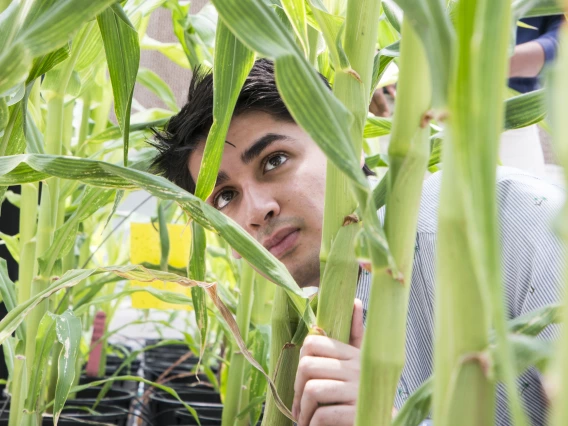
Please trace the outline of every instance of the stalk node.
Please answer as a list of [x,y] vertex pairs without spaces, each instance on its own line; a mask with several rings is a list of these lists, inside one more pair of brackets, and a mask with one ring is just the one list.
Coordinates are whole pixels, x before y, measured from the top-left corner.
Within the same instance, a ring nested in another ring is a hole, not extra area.
[[395,274],[393,274],[393,270],[391,268],[387,268],[387,274],[391,275],[393,278],[395,280],[404,285],[404,275],[399,271]]
[[326,336],[327,338],[327,333],[321,328],[316,325],[313,325],[310,329],[309,335],[317,335]]
[[356,213],[352,213],[344,218],[342,226],[346,226],[354,223],[358,223],[360,220]]
[[492,376],[492,372],[493,364],[490,355],[486,350],[482,352],[476,352],[467,354],[463,356],[460,360],[460,364],[463,364],[471,362],[477,362],[480,366],[485,377],[490,379]]
[[420,127],[423,129],[427,127],[429,125],[430,121],[434,119],[434,114],[432,110],[429,110],[423,114],[421,118]]
[[359,74],[352,68],[349,68],[345,70],[346,73],[351,76],[355,78],[359,83],[363,83],[361,78]]

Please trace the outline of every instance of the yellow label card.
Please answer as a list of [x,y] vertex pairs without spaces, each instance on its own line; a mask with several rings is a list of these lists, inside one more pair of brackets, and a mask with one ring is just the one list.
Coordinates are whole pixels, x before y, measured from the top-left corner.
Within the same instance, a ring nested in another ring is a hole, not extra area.
[[[153,269],[159,269],[161,254],[159,234],[156,223],[156,228],[150,223],[132,223],[130,230],[130,259],[132,264],[140,264]],[[187,267],[190,253],[191,241],[191,227],[184,224],[168,224],[168,232],[170,244],[168,263],[171,272],[185,276],[185,271]],[[132,307],[140,309],[149,309],[147,308],[166,310],[176,309],[181,310],[192,310],[191,306],[167,303],[146,292],[137,292],[132,294]],[[179,293],[191,297],[191,289],[174,283],[165,283],[161,281],[155,281],[150,283],[131,281],[132,286],[141,287],[146,287],[150,286],[160,290],[164,290]]]

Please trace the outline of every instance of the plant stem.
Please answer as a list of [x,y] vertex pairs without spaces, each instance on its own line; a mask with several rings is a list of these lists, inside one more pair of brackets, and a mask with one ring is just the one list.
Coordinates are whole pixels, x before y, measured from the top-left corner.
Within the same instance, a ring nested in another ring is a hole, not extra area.
[[[343,342],[348,341],[354,299],[357,283],[358,265],[354,257],[349,264],[345,264],[338,276],[325,271],[332,248],[332,243],[343,224],[346,217],[354,212],[357,206],[349,181],[332,163],[328,161],[326,175],[326,186],[321,250],[320,255],[320,276],[329,278],[329,281],[320,280],[320,300],[318,312],[318,326],[328,334],[340,338]],[[334,93],[354,116],[354,122],[351,127],[351,137],[357,155],[361,155],[362,150],[363,130],[368,108],[375,46],[379,20],[380,0],[349,0],[347,7],[345,30],[344,49],[352,69],[358,74],[359,80],[351,73],[341,70],[336,71],[334,87]],[[344,294],[340,300],[336,296],[332,306],[327,306],[327,301],[322,303],[321,294],[326,301],[334,300],[332,297],[325,297],[326,293],[330,295]],[[342,330],[332,330],[322,327],[323,324],[341,325]]]
[[371,253],[373,272],[370,299],[367,314],[367,328],[362,349],[361,377],[357,410],[356,425],[390,425],[394,398],[404,363],[405,355],[406,322],[416,236],[416,231],[422,186],[429,155],[429,125],[423,121],[431,102],[430,76],[428,64],[422,43],[407,20],[403,20],[399,80],[392,135],[389,147],[390,166],[387,187],[386,209],[384,226],[385,232],[393,258],[403,275],[402,281],[395,279],[387,269],[379,266],[378,260],[382,258],[382,253]]
[[[244,393],[246,393],[244,376],[246,360],[235,344],[231,360],[226,391],[222,419],[222,426],[234,426],[237,422],[236,418],[241,404],[241,399]],[[240,333],[245,343],[247,342],[251,314],[253,301],[254,275],[254,269],[244,261],[239,285],[240,295],[236,318]]]
[[[298,366],[300,346],[291,343],[300,319],[289,302],[286,292],[280,287],[276,287],[271,320],[272,332],[270,344],[269,373],[275,384],[279,395],[286,406],[291,409],[294,396],[294,379]],[[275,404],[271,391],[267,396],[262,426],[292,426],[293,422],[280,412]]]
[[22,426],[22,419],[25,400],[27,395],[28,387],[26,359],[22,354],[16,354],[14,361],[14,377],[12,383],[10,407],[10,412],[8,426]]
[[444,168],[440,201],[437,248],[436,327],[434,382],[434,419],[438,425],[463,425],[494,424],[495,383],[488,373],[491,363],[487,353],[490,324],[495,326],[499,361],[503,369],[513,424],[527,425],[516,387],[513,355],[508,343],[501,271],[496,192],[496,168],[499,139],[503,124],[503,105],[508,62],[510,2],[493,2],[489,0],[459,2],[455,9],[457,44],[456,56],[450,84],[448,134],[443,153]]
[[[45,145],[46,154],[61,155],[62,148],[64,100],[65,94],[73,69],[88,35],[95,24],[91,22],[76,36],[71,56],[63,67],[60,76],[59,85],[53,96],[48,102]],[[51,245],[57,223],[59,199],[59,178],[50,178],[43,183],[40,203],[37,234],[37,248],[36,253],[40,258]],[[35,348],[35,339],[40,321],[48,309],[48,300],[44,300],[34,308],[28,316],[26,323],[26,328],[28,332],[25,347],[26,361],[30,366],[34,366]],[[35,295],[49,286],[51,279],[51,271],[40,271],[40,276],[31,283],[31,296]]]

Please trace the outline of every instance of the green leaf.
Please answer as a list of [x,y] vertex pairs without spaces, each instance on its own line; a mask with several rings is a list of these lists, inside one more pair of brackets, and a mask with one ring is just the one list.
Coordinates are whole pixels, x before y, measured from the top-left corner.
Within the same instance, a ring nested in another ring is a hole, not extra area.
[[[14,283],[10,279],[8,275],[7,264],[6,260],[0,257],[0,293],[2,297],[2,300],[5,305],[7,311],[10,312],[16,307],[17,301]],[[25,339],[25,332],[21,326],[18,331],[18,339],[22,341]]]
[[164,43],[153,39],[146,34],[145,34],[141,42],[141,48],[145,50],[154,50],[159,52],[175,63],[183,68],[189,69],[190,65],[188,60],[180,43]]
[[552,305],[546,306],[510,320],[508,323],[510,333],[524,334],[530,336],[536,336],[549,325],[559,323],[562,318],[562,306],[559,304],[554,304]]
[[50,354],[56,340],[55,319],[51,313],[47,312],[42,318],[37,330],[34,362],[35,364],[32,370],[32,376],[29,380],[28,396],[25,402],[25,409],[31,413],[38,410],[38,401],[43,385],[44,375],[48,367],[48,361],[50,358]]
[[422,384],[408,399],[397,414],[393,422],[393,426],[418,426],[423,420],[427,418],[431,408],[432,395],[433,391],[432,386],[432,378],[428,378]]
[[396,42],[387,46],[380,50],[380,54],[383,56],[395,58],[400,56],[400,41],[396,41]]
[[512,5],[514,15],[519,19],[522,18],[556,15],[566,12],[559,1],[555,0],[515,0]]
[[309,47],[307,28],[307,24],[306,9],[304,0],[281,0],[282,7],[291,23],[295,33],[305,54],[307,55]]
[[107,204],[114,191],[88,187],[82,193],[78,202],[78,208],[66,222],[61,227],[56,230],[53,242],[44,254],[38,260],[41,275],[50,276],[51,272],[56,260],[65,256],[73,246],[77,235],[79,223],[89,217],[102,207]]
[[154,71],[142,67],[138,70],[137,81],[148,89],[161,99],[168,108],[175,112],[179,111],[175,97],[171,89],[164,80],[162,80]]
[[[263,375],[258,370],[254,369],[251,371],[250,384],[250,404],[243,411],[250,411],[251,425],[256,425],[262,412],[262,405],[266,397],[267,386],[267,382]],[[250,339],[252,343],[251,351],[255,359],[257,359],[264,369],[268,371],[268,360],[270,345],[270,328],[267,326],[259,326],[250,333]],[[238,414],[241,416],[242,412]]]
[[0,238],[8,250],[10,254],[14,259],[19,264],[20,253],[19,240],[17,236],[11,236],[0,232]]
[[123,190],[118,190],[117,192],[116,190],[115,198],[111,212],[110,212],[101,232],[102,233],[106,228],[110,222],[116,211],[124,195],[125,191]]
[[36,0],[21,29],[16,39],[22,42],[29,50],[33,57],[46,54],[65,44],[68,40],[83,24],[92,19],[115,2],[115,0]]
[[75,368],[79,351],[82,328],[80,319],[74,315],[72,311],[68,310],[64,314],[55,316],[56,326],[56,336],[62,347],[59,357],[58,364],[58,375],[55,394],[54,408],[53,412],[54,418],[54,425],[57,426],[60,414],[66,401],[75,378]]
[[113,89],[115,111],[124,139],[124,164],[127,165],[130,116],[131,102],[140,60],[140,48],[137,32],[128,19],[119,3],[115,3],[101,14],[97,18],[101,32],[108,64],[110,77]]
[[[113,126],[106,129],[100,133],[91,137],[87,142],[90,143],[99,143],[119,138],[121,137],[121,130],[119,126]],[[169,118],[161,118],[161,119],[145,122],[133,124],[130,125],[130,132],[141,131],[148,130],[155,127],[162,127],[168,122]]]
[[45,152],[43,135],[38,128],[32,115],[28,111],[26,115],[25,125],[26,127],[26,147],[28,153],[39,154],[44,154]]
[[328,48],[331,62],[336,70],[344,70],[349,68],[349,63],[341,43],[341,33],[345,20],[342,16],[338,16],[328,12],[321,0],[308,0],[311,7],[311,12],[319,30],[322,34]]
[[386,155],[381,154],[377,154],[375,155],[369,156],[365,158],[365,163],[368,167],[372,169],[376,167],[388,167],[388,159]]
[[394,6],[392,5],[390,0],[383,0],[382,4],[385,15],[388,21],[395,30],[399,33],[401,32],[401,23],[394,9]]
[[141,171],[127,168],[105,162],[71,157],[60,157],[47,155],[28,154],[14,156],[0,157],[0,185],[9,185],[42,180],[50,176],[76,180],[98,187],[128,189],[141,188],[162,199],[174,200],[196,221],[207,229],[215,229],[236,251],[273,282],[286,288],[300,313],[304,315],[305,303],[303,294],[284,265],[270,254],[265,248],[231,219],[203,201],[164,178]]
[[31,310],[44,300],[48,298],[53,294],[65,288],[69,288],[78,284],[83,280],[97,272],[96,270],[72,270],[65,273],[61,278],[57,280],[48,287],[15,307],[0,321],[0,344],[2,344],[18,327]]
[[44,74],[66,59],[70,56],[70,49],[69,44],[65,44],[64,46],[51,52],[41,56],[35,58],[31,69],[27,78],[26,83],[27,84]]
[[24,103],[22,102],[8,107],[10,116],[8,123],[0,140],[0,155],[10,155],[19,154],[24,151],[26,144],[23,125],[23,109]]
[[275,58],[276,80],[281,96],[294,119],[312,138],[320,147],[331,161],[354,182],[362,188],[367,188],[368,184],[359,166],[359,162],[350,138],[350,128],[353,118],[343,105],[335,98],[315,71],[303,56],[301,52],[272,9],[262,2],[247,0],[236,2],[228,0],[214,0],[213,2],[224,22],[243,43],[265,56]]
[[164,201],[159,201],[158,206],[158,219],[159,227],[160,249],[160,269],[164,271],[168,271],[168,262],[170,251],[170,243],[168,231]]
[[375,55],[373,67],[373,74],[371,88],[371,92],[370,96],[372,97],[373,93],[376,89],[380,81],[386,70],[390,64],[394,59],[394,57],[381,55],[381,51]]
[[[550,362],[554,357],[554,342],[534,337],[521,334],[513,334],[508,336],[509,343],[514,353],[517,375],[521,374],[527,369],[532,366],[538,368],[541,372],[545,371]],[[502,369],[498,363],[496,369],[497,378],[503,376]]]
[[215,54],[216,58],[213,73],[214,84],[213,115],[213,122],[206,142],[198,177],[195,195],[203,200],[207,199],[214,189],[225,143],[225,139],[237,100],[243,85],[253,65],[255,55],[233,35],[220,19],[218,23]]
[[[205,230],[195,221],[191,223],[192,231],[192,243],[189,264],[189,272],[188,277],[195,280],[201,281],[205,281],[205,267],[206,237]],[[200,334],[200,359],[202,358],[205,350],[207,339],[208,320],[207,313],[206,296],[205,292],[202,288],[194,287],[191,290],[193,304],[195,312],[196,323]]]
[[520,95],[506,100],[505,105],[506,110],[505,117],[505,123],[504,125],[506,130],[513,129],[517,129],[538,123],[544,119],[547,112],[546,94],[543,88],[535,91]]
[[32,63],[32,55],[29,50],[22,42],[10,46],[9,50],[4,49],[0,55],[0,95],[9,89],[25,81],[28,74],[28,70]]
[[444,107],[447,103],[448,89],[454,46],[454,31],[446,11],[446,3],[439,0],[427,0],[423,1],[411,0],[394,0],[403,11],[405,15],[410,21],[414,29],[424,44],[430,66],[433,89],[433,107]]
[[369,116],[367,119],[364,130],[363,138],[373,138],[382,136],[390,134],[392,126],[392,118],[374,117]]

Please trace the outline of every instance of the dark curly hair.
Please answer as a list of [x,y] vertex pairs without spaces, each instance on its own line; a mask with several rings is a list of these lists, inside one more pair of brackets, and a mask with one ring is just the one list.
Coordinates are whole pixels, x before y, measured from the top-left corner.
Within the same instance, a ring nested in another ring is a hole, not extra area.
[[[189,192],[194,193],[196,184],[189,172],[188,163],[190,154],[195,150],[199,143],[205,141],[213,122],[213,74],[200,68],[196,68],[189,87],[187,102],[178,114],[174,115],[167,123],[163,131],[154,130],[154,140],[149,142],[159,151],[150,168],[151,172],[163,176]],[[294,122],[277,89],[274,74],[274,65],[272,61],[265,59],[259,59],[254,64],[245,82],[237,100],[233,116],[252,111],[260,111],[270,114],[274,119],[285,121]],[[374,174],[366,165],[363,169],[367,175]],[[328,84],[322,75],[321,77]]]

